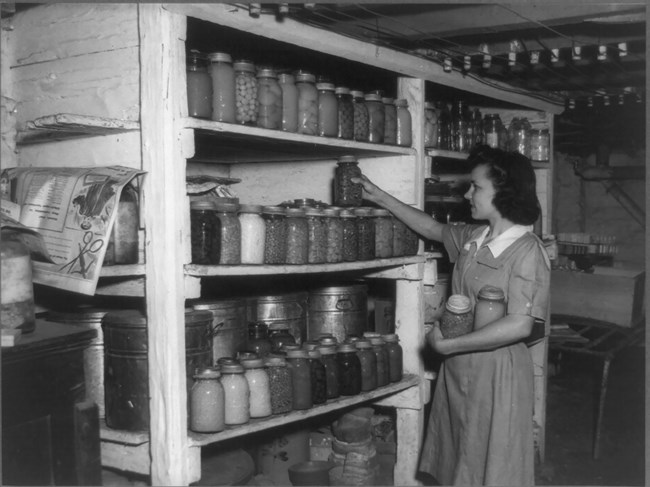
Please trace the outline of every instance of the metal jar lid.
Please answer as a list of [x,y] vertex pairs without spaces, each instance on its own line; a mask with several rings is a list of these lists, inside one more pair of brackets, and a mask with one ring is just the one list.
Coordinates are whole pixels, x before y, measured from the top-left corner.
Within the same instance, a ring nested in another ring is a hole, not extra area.
[[388,211],[389,210],[376,208],[371,210],[371,215],[377,217],[386,217],[390,216],[390,212]]
[[355,215],[353,210],[349,209],[344,209],[340,211],[339,216],[342,218],[356,218],[356,215]]
[[348,163],[352,162],[356,163],[357,161],[356,156],[352,155],[343,155],[338,158],[338,162],[341,163]]
[[315,216],[319,217],[323,216],[323,210],[319,208],[311,207],[304,207],[306,216]]
[[382,97],[380,95],[372,93],[369,93],[364,96],[365,100],[368,101],[380,102],[382,101]]
[[315,83],[316,80],[315,75],[312,74],[307,72],[300,72],[300,71],[296,73],[296,82],[304,82]]
[[317,349],[311,349],[313,350],[308,350],[308,357],[311,359],[320,359],[321,357],[321,352]]
[[337,352],[342,353],[356,352],[356,348],[355,344],[351,343],[343,343],[338,346],[337,351]]
[[350,92],[349,88],[342,86],[340,86],[335,88],[335,93],[337,94],[341,94],[346,95],[350,94]]
[[205,200],[201,200],[197,201],[192,201],[190,204],[190,209],[199,211],[204,210],[210,210],[214,211],[215,209],[215,203],[211,201]]
[[316,348],[316,350],[318,350],[321,354],[322,355],[335,355],[337,352],[336,346],[326,345],[321,345]]
[[268,367],[286,367],[287,365],[286,361],[284,358],[280,357],[267,357],[265,361],[265,365]]
[[385,342],[389,343],[395,343],[399,342],[399,338],[397,334],[387,334],[383,335]]
[[372,209],[361,208],[357,208],[355,209],[354,210],[354,214],[358,217],[366,217],[371,216]]
[[285,215],[285,208],[278,206],[272,205],[274,206],[263,206],[262,211],[263,214],[272,215]]
[[221,375],[220,368],[210,367],[205,368],[197,369],[192,377],[195,379],[218,379]]
[[366,339],[362,338],[357,340],[354,344],[357,349],[368,349],[372,348],[372,345],[369,339]]
[[289,217],[304,217],[305,213],[304,208],[287,208],[286,211],[286,216]]
[[330,83],[316,83],[318,84],[316,86],[318,90],[330,91],[334,91],[336,89],[335,88],[334,84]]
[[248,60],[238,60],[234,62],[233,66],[236,71],[241,71],[246,72],[255,73],[255,66],[253,62]]
[[478,296],[479,299],[494,300],[504,300],[505,296],[504,291],[500,288],[491,285],[487,285],[482,287],[479,291]]
[[378,345],[384,345],[385,343],[385,341],[383,337],[379,336],[380,337],[374,337],[370,338],[370,342],[373,346]]
[[240,374],[245,372],[244,367],[240,364],[225,364],[221,365],[221,373],[224,374],[228,373],[235,374]]
[[364,98],[364,92],[359,90],[353,90],[352,89],[351,94],[354,98]]
[[331,208],[326,208],[322,210],[323,212],[323,216],[328,217],[338,217],[340,212],[339,210]]
[[230,54],[222,52],[213,52],[208,54],[208,59],[212,62],[226,62],[230,63],[232,62],[232,58]]
[[272,78],[277,79],[277,74],[275,70],[275,69],[268,67],[260,67],[257,72],[257,77],[261,77]]
[[244,369],[253,369],[260,368],[264,367],[264,359],[260,358],[251,358],[249,359],[242,359],[240,362]]
[[309,358],[308,351],[301,349],[297,349],[295,350],[288,350],[287,353],[287,357],[288,359],[297,358]]
[[254,204],[241,204],[239,208],[240,213],[253,213],[260,214],[262,211],[262,205]]
[[457,314],[469,312],[471,308],[471,304],[470,299],[466,296],[459,294],[452,294],[448,299],[446,305],[446,309],[452,312]]

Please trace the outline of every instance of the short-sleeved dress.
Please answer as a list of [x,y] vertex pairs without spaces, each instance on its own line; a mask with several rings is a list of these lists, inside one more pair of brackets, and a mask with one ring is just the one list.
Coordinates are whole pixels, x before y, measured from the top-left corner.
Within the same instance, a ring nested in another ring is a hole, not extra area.
[[[525,486],[534,484],[533,406],[534,402],[532,360],[527,346],[520,342],[496,350],[460,354],[446,357],[440,369],[420,460],[420,470],[432,475],[443,485],[494,485]],[[546,320],[550,278],[550,261],[539,238],[520,225],[513,227],[487,245],[481,243],[487,231],[487,226],[467,225],[456,226],[450,225],[444,230],[443,241],[452,262],[456,262],[452,278],[452,292],[468,295],[474,305],[480,288],[485,284],[501,287],[506,295],[508,314],[523,314]]]

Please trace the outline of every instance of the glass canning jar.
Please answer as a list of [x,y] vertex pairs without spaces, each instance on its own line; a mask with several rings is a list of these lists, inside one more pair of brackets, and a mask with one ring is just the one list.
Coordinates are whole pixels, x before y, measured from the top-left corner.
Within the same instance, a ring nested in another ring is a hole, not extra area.
[[375,258],[375,224],[371,214],[372,210],[367,208],[358,208],[354,210],[357,221],[358,260],[371,260]]
[[288,73],[279,73],[278,80],[282,93],[282,117],[281,130],[288,132],[296,132],[298,127],[298,91],[295,85],[295,80],[294,76]]
[[235,89],[235,74],[230,54],[220,52],[214,52],[209,54],[209,58],[210,62],[209,71],[212,81],[212,119],[220,122],[235,123],[236,92]]
[[339,391],[341,396],[350,396],[359,394],[361,391],[361,365],[355,345],[350,343],[343,343],[337,347],[337,355]]
[[330,83],[317,83],[316,87],[318,91],[318,136],[336,137],[338,129],[338,103],[336,98],[334,85]]
[[445,309],[440,320],[440,330],[444,338],[451,338],[463,335],[472,331],[474,321],[470,299],[466,296],[459,294],[453,294],[448,299],[445,305]]
[[194,382],[190,391],[190,430],[200,433],[213,433],[221,431],[225,429],[225,395],[223,387],[220,381],[221,374],[219,370],[214,368],[204,368],[197,371],[193,376]]
[[375,256],[378,258],[389,258],[393,256],[393,226],[391,214],[388,210],[382,209],[372,209],[371,216],[373,217],[375,228]]
[[438,140],[438,119],[434,104],[426,101],[424,111],[425,118],[424,137],[424,145],[428,148],[436,148]]
[[407,227],[405,229],[405,255],[415,255],[418,253],[419,245],[419,238],[416,232],[414,232],[411,228]]
[[390,383],[389,360],[388,351],[385,346],[385,342],[382,336],[374,336],[369,338],[373,350],[375,354],[377,366],[377,387],[388,385]]
[[301,134],[312,135],[317,135],[318,131],[318,91],[315,85],[315,77],[313,74],[299,71],[296,75],[296,85],[298,92],[298,127],[297,132]]
[[393,232],[393,257],[398,257],[406,255],[407,245],[407,226],[400,220],[394,216],[392,216]]
[[244,369],[242,365],[237,363],[230,364],[226,363],[221,365],[221,383],[224,389],[225,403],[225,425],[231,425],[244,424],[248,422],[250,418],[250,392],[248,382],[244,375]]
[[24,244],[18,241],[13,241],[3,236],[0,242],[1,266],[1,289],[0,298],[1,302],[0,313],[1,318],[0,325],[3,329],[20,330],[22,334],[33,333],[36,327],[32,262],[29,248]]
[[265,368],[264,360],[259,358],[241,360],[241,364],[245,370],[244,375],[248,383],[250,395],[249,404],[249,414],[251,418],[258,418],[267,417],[272,414],[271,398],[270,383],[269,376]]
[[326,345],[320,345],[316,348],[320,353],[320,359],[325,368],[326,382],[327,399],[331,399],[339,397],[338,372],[338,366],[336,346]]
[[323,217],[325,222],[327,237],[325,262],[332,263],[341,262],[343,259],[343,255],[342,222],[339,216],[340,211],[334,208],[325,208],[323,211]]
[[220,246],[221,224],[215,209],[214,203],[209,201],[195,201],[190,204],[191,247],[191,258],[193,264],[208,265],[215,265],[219,264],[220,256]]
[[485,285],[479,290],[474,310],[474,322],[473,329],[476,330],[506,315],[505,295],[503,290],[497,287],[489,285]]
[[212,114],[212,104],[213,98],[212,79],[207,70],[207,60],[205,55],[196,50],[191,50],[188,54],[186,64],[187,91],[188,109],[188,116],[193,117],[210,119]]
[[237,213],[240,205],[232,203],[216,203],[214,206],[217,217],[220,222],[220,253],[219,264],[226,265],[241,264],[241,228],[239,219]]
[[342,249],[342,257],[344,262],[350,262],[358,260],[358,236],[356,220],[356,216],[352,210],[346,209],[342,209],[339,215],[342,226],[342,240],[343,244]]
[[372,345],[368,339],[359,339],[354,344],[357,350],[357,354],[359,358],[361,366],[361,391],[367,391],[374,390],[377,386],[377,372],[376,357],[372,347]]
[[385,334],[383,337],[385,342],[385,346],[388,353],[389,374],[390,382],[397,382],[401,380],[403,376],[403,351],[401,346],[399,343],[399,337],[395,334]]
[[138,195],[136,190],[131,184],[127,184],[122,190],[118,204],[117,213],[109,239],[103,263],[104,266],[113,265],[125,265],[138,263],[139,258],[138,243],[139,214]]
[[327,228],[323,216],[323,211],[318,208],[312,208],[310,207],[305,209],[305,213],[308,225],[308,263],[313,264],[324,263],[326,258],[327,248],[326,250],[327,240]]
[[237,123],[251,125],[255,125],[257,121],[258,88],[255,73],[255,66],[251,61],[243,60],[236,60],[233,65],[235,73],[236,93],[236,110],[235,119]]
[[410,112],[408,106],[407,100],[403,99],[397,99],[395,101],[397,125],[396,128],[396,143],[400,146],[410,147],[412,143],[412,121]]
[[338,122],[337,137],[343,139],[353,139],[354,133],[354,107],[350,90],[346,87],[340,86],[335,89],[336,96],[338,103]]
[[354,116],[354,132],[353,137],[355,141],[368,142],[369,130],[368,110],[365,101],[364,94],[362,91],[354,90],[351,93],[353,102]]
[[248,324],[248,342],[247,349],[261,357],[265,357],[271,353],[272,348],[272,344],[269,338],[268,331],[268,325],[263,322],[252,322]]
[[288,264],[308,264],[309,237],[309,232],[308,223],[306,218],[304,209],[300,208],[286,208],[286,257],[285,262]]
[[265,364],[268,372],[271,398],[271,404],[272,414],[279,414],[288,412],[293,409],[292,403],[293,399],[291,373],[287,366],[286,360],[281,357],[270,357],[265,360]]
[[265,221],[265,247],[264,260],[265,264],[280,264],[284,263],[286,256],[287,234],[286,218],[285,209],[279,206],[264,206],[262,210],[262,215]]
[[311,375],[312,391],[312,404],[321,404],[327,401],[327,380],[325,367],[321,360],[321,352],[315,349],[313,349],[308,351]]
[[296,345],[296,340],[290,331],[290,325],[286,322],[273,322],[269,324],[269,338],[272,346],[271,353],[279,353],[286,345]]
[[397,114],[394,99],[389,97],[383,97],[381,100],[384,107],[384,128],[383,143],[395,145],[397,141]]
[[292,401],[294,410],[310,409],[313,405],[312,398],[311,367],[309,361],[308,351],[299,349],[297,350],[288,350],[286,360],[291,373],[292,383]]
[[261,213],[262,209],[262,205],[242,204],[239,211],[239,218],[241,230],[241,264],[264,264],[265,223]]
[[361,205],[362,201],[362,184],[351,182],[351,178],[361,176],[361,171],[355,156],[349,155],[339,157],[335,170],[334,185],[334,201],[335,205],[343,207],[357,207]]
[[368,141],[372,143],[384,143],[384,131],[385,117],[384,106],[382,102],[382,98],[379,94],[371,93],[365,94],[365,103],[368,111],[369,129]]
[[493,148],[499,148],[500,142],[500,121],[495,114],[486,114],[484,118],[483,125],[483,139],[485,144]]
[[530,129],[530,160],[536,162],[549,162],[550,142],[550,137],[548,129]]
[[282,128],[282,90],[278,82],[276,71],[272,68],[264,67],[257,70],[257,126],[269,129],[278,130]]

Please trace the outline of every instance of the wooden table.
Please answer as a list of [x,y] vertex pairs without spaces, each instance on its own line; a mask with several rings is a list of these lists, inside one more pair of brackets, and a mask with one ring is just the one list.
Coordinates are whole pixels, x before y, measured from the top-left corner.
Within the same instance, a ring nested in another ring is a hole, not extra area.
[[85,403],[84,368],[84,350],[96,336],[96,330],[76,326],[37,320],[35,332],[22,336],[16,345],[2,349],[2,484],[10,485],[101,485],[101,470],[97,405]]

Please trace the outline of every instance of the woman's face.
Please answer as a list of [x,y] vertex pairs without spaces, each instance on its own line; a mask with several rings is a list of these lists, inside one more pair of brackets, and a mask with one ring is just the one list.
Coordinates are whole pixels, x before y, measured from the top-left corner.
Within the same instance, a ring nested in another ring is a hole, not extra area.
[[479,165],[472,170],[471,177],[471,184],[469,190],[465,193],[464,197],[469,200],[471,207],[471,217],[477,220],[492,220],[493,217],[499,216],[498,211],[492,203],[495,193],[495,189],[492,182],[487,176],[487,167],[484,165]]

